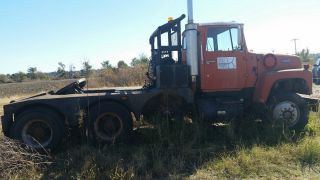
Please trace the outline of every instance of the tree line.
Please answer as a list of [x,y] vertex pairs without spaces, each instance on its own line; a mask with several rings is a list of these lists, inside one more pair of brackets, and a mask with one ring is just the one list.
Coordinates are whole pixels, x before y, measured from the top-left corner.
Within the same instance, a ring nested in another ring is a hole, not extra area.
[[82,66],[80,70],[76,70],[75,66],[71,64],[68,68],[63,62],[59,62],[56,72],[46,73],[42,72],[37,69],[37,67],[29,67],[26,73],[21,71],[11,74],[0,74],[0,83],[5,83],[22,82],[38,80],[44,80],[67,79],[71,79],[83,77],[89,77],[94,71],[105,70],[109,70],[116,71],[120,69],[129,68],[134,68],[138,66],[145,66],[149,63],[149,58],[144,54],[140,54],[139,56],[132,59],[129,65],[123,60],[118,61],[117,65],[113,66],[110,62],[110,60],[105,60],[101,62],[100,69],[93,69],[93,67],[88,59],[83,59]]
[[307,47],[306,49],[302,49],[301,51],[297,53],[297,56],[299,56],[304,64],[305,63],[311,64],[315,63],[318,58],[320,58],[320,53],[316,54],[314,54],[310,53],[310,51]]
[[[44,80],[67,79],[71,79],[83,77],[89,77],[93,72],[101,70],[109,70],[116,71],[120,69],[128,68],[132,68],[143,65],[144,66],[148,64],[149,58],[144,54],[142,54],[137,57],[133,58],[129,64],[122,60],[118,61],[115,67],[110,62],[110,60],[105,60],[101,62],[101,66],[98,70],[93,68],[88,59],[83,60],[81,69],[77,71],[74,65],[70,64],[68,68],[62,61],[58,63],[57,71],[49,73],[45,73],[38,70],[37,67],[29,67],[26,73],[21,71],[13,74],[0,74],[0,83],[24,82],[28,81],[39,80]],[[295,55],[300,57],[303,63],[307,63],[312,64],[315,62],[317,58],[320,58],[320,54],[314,54],[310,53],[309,49],[303,49]]]

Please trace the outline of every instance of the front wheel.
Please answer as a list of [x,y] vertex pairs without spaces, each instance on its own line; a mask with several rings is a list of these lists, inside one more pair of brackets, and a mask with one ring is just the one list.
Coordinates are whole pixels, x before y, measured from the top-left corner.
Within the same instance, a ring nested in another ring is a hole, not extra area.
[[285,93],[279,93],[272,95],[268,102],[268,107],[271,119],[271,123],[274,125],[279,125],[284,126],[292,130],[302,130],[308,122],[308,109],[306,101],[301,97],[295,93],[287,92]]

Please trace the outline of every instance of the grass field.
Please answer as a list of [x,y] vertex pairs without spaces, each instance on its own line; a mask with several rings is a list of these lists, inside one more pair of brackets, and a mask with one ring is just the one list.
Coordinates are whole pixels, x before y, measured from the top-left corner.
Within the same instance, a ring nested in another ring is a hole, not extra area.
[[[197,123],[182,124],[163,121],[153,128],[137,122],[137,129],[132,134],[130,138],[124,142],[102,147],[94,147],[87,143],[86,138],[80,135],[67,137],[62,143],[60,149],[49,157],[37,158],[31,153],[26,156],[20,155],[26,152],[21,151],[18,161],[11,156],[3,156],[3,152],[10,151],[10,149],[0,149],[0,167],[5,161],[14,160],[25,166],[10,172],[4,168],[0,175],[10,179],[116,179],[236,179],[242,178],[281,179],[320,179],[320,113],[311,113],[308,125],[302,133],[296,134],[278,129],[261,128],[258,123],[244,121],[237,132],[231,126],[211,127],[204,127]],[[11,98],[0,99],[0,106],[17,97]],[[9,141],[0,134],[0,144]]]
[[61,88],[75,80],[59,80],[57,81],[40,81],[30,82],[18,83],[0,84],[0,98],[6,98],[23,94],[35,94],[40,92],[47,91],[56,90]]

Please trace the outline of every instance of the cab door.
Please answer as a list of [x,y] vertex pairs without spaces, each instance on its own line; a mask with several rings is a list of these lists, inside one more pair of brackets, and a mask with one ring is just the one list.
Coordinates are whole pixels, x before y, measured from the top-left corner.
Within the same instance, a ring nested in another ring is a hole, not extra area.
[[229,27],[221,26],[211,26],[203,29],[205,33],[203,33],[202,40],[202,53],[201,68],[201,85],[202,91],[206,92],[225,91],[235,91],[239,90],[243,88],[245,84],[246,74],[246,63],[244,51],[242,49],[241,44],[241,30],[240,26]]

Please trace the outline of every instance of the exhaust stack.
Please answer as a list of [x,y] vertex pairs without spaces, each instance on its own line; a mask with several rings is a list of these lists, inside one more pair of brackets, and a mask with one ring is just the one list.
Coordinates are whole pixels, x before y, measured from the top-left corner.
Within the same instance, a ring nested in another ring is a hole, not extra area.
[[188,0],[188,23],[193,23],[193,0]]
[[192,78],[192,82],[196,82],[197,77],[199,73],[198,70],[198,52],[197,33],[197,24],[194,23],[193,16],[193,2],[192,0],[188,0],[188,25],[187,23],[185,28],[186,38],[186,53],[187,65],[191,66],[190,67],[191,73],[190,71]]

